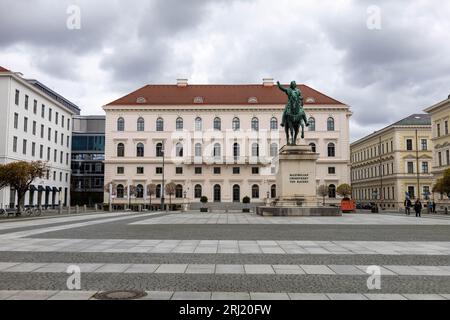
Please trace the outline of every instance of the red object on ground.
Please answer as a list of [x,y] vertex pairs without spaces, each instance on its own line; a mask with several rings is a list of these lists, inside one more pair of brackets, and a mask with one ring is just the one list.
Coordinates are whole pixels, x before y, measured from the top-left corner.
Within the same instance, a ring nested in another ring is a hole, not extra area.
[[348,199],[343,199],[341,202],[341,211],[345,213],[356,212],[356,205],[354,200]]

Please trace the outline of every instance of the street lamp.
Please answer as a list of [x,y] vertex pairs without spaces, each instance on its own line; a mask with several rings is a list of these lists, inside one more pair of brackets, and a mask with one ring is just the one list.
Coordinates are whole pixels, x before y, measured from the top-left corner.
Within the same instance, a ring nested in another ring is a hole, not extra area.
[[165,206],[165,200],[164,196],[165,192],[165,179],[164,175],[165,171],[165,144],[163,141],[161,152],[163,157],[163,161],[162,166],[163,164],[162,171],[162,175],[161,196],[161,211],[163,211]]

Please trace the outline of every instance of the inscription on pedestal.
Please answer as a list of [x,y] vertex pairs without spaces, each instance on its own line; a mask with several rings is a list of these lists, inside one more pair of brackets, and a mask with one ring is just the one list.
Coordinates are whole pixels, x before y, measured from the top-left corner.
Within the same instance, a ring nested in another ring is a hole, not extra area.
[[289,177],[289,182],[292,184],[308,184],[309,182],[309,174],[303,174],[299,173],[297,174],[290,174]]

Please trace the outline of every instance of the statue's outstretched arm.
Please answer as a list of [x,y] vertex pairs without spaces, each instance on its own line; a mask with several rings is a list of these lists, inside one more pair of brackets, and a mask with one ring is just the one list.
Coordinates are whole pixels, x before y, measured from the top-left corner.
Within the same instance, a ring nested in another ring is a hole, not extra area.
[[281,85],[279,81],[277,81],[277,85],[280,90],[286,93],[288,93],[288,90],[282,86]]

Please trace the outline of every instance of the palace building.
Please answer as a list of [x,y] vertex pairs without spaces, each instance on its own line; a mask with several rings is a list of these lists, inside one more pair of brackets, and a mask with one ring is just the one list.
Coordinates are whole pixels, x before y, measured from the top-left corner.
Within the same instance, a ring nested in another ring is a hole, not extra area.
[[[264,202],[276,197],[277,193],[276,179],[278,151],[286,142],[284,129],[280,125],[282,114],[288,97],[276,87],[272,79],[265,79],[260,85],[190,85],[186,79],[179,79],[175,85],[147,85],[103,107],[106,113],[105,140],[105,203],[111,202],[117,207],[140,204],[159,204],[162,196],[176,204],[188,203],[192,204],[199,203],[201,196],[206,196],[210,202],[223,203],[240,203],[245,196],[250,197],[252,203]],[[348,106],[305,85],[300,85],[310,126],[305,128],[305,143],[320,155],[317,165],[316,185],[327,185],[329,190],[328,203],[338,203],[336,189],[338,185],[350,182],[349,135],[349,119],[352,114]],[[175,186],[173,194],[167,195],[163,188],[170,183]],[[154,188],[156,193],[150,195],[147,191]]]

